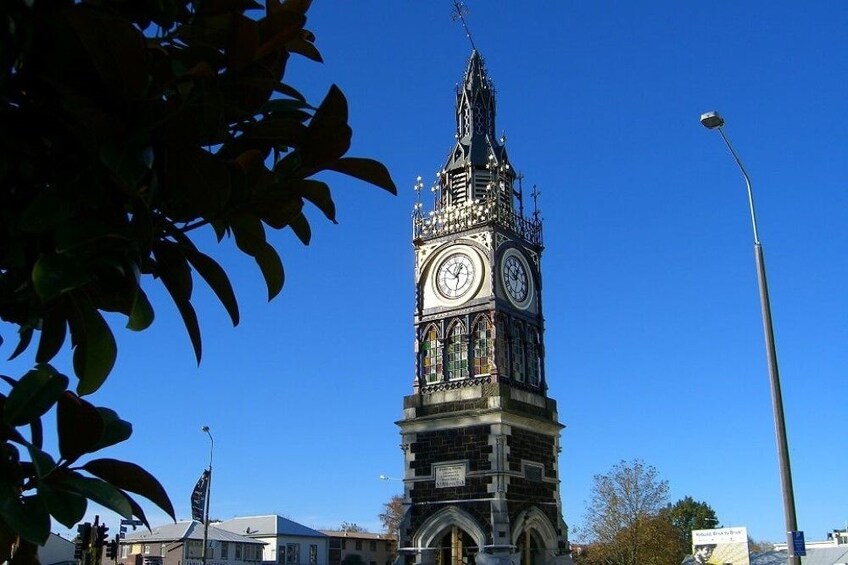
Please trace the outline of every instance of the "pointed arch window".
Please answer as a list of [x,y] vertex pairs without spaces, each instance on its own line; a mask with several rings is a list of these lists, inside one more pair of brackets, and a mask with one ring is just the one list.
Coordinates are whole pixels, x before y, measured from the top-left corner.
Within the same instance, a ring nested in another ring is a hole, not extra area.
[[422,343],[422,358],[421,371],[423,379],[426,383],[434,383],[438,381],[443,373],[442,361],[443,357],[442,344],[435,326],[430,326],[427,330]]
[[512,372],[512,378],[519,382],[525,382],[526,378],[526,374],[524,341],[524,328],[522,323],[518,321],[513,321],[511,334]]
[[493,348],[492,331],[492,325],[487,317],[481,316],[476,322],[473,331],[473,344],[472,348],[473,370],[474,376],[490,374],[492,367],[492,352]]
[[447,371],[449,380],[463,379],[468,377],[468,351],[467,342],[465,334],[465,327],[460,323],[455,323],[452,327],[449,334],[447,346]]
[[527,327],[525,335],[526,337],[526,363],[527,381],[529,385],[538,386],[540,381],[539,362],[538,331],[531,327]]

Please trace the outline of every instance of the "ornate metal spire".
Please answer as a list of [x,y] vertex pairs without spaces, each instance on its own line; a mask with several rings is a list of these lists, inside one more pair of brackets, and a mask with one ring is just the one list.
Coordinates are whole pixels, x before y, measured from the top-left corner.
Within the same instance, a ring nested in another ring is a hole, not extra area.
[[[472,49],[461,85],[456,86],[456,141],[442,170],[437,173],[437,181],[433,187],[434,199],[434,210],[414,222],[414,237],[433,237],[464,230],[477,225],[493,222],[514,230],[531,243],[541,245],[541,224],[535,219],[524,218],[523,196],[520,186],[516,192],[516,172],[510,163],[505,146],[506,138],[497,139],[495,132],[496,102],[494,87],[487,75],[483,58],[476,49]],[[462,4],[455,3],[458,11]]]

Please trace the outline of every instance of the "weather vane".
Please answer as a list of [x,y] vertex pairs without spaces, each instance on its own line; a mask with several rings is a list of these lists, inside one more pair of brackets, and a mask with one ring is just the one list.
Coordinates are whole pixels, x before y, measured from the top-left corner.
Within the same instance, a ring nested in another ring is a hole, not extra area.
[[470,13],[468,9],[463,3],[458,0],[453,0],[453,8],[452,17],[453,21],[460,20],[468,38],[473,50],[477,51],[473,40],[472,36],[464,16]]

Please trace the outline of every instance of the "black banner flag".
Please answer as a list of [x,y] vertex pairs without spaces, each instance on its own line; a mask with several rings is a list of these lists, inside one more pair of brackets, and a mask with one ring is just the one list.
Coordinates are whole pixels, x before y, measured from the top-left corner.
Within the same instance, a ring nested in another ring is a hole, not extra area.
[[203,522],[206,519],[204,518],[207,495],[208,497],[209,469],[203,471],[191,494],[191,505],[192,519]]

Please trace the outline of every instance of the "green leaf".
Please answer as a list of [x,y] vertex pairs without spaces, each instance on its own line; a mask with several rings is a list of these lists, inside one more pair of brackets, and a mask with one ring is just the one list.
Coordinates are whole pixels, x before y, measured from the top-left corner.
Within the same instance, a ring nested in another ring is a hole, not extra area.
[[50,474],[56,468],[56,464],[52,457],[47,453],[33,446],[27,446],[28,451],[32,462],[35,468],[38,477],[43,478]]
[[281,259],[273,247],[266,243],[254,256],[255,259],[264,277],[268,291],[268,299],[269,301],[279,294],[284,284],[284,271]]
[[82,469],[120,489],[140,494],[158,506],[175,520],[175,513],[171,502],[163,487],[156,478],[141,467],[133,463],[114,459],[104,459],[91,460],[85,464]]
[[301,213],[290,221],[290,226],[292,229],[304,245],[309,245],[311,238],[311,229],[305,216]]
[[131,437],[133,428],[131,423],[120,418],[115,411],[104,407],[96,407],[97,410],[100,415],[103,422],[103,431],[100,439],[91,451],[93,452],[122,442]]
[[258,218],[251,216],[242,216],[235,219],[231,226],[238,248],[255,259],[264,277],[268,291],[268,299],[270,300],[278,294],[282,288],[284,281],[284,273],[281,260],[275,250],[266,242],[264,229]]
[[306,138],[301,148],[302,158],[304,166],[314,169],[325,168],[342,157],[346,153],[350,146],[352,131],[347,123],[348,115],[347,102],[342,92],[336,85],[332,85],[328,93],[315,113],[309,124]]
[[74,462],[81,456],[95,450],[104,432],[104,423],[100,412],[91,404],[70,392],[66,392],[59,398],[57,410],[57,426],[60,456],[68,462]]
[[42,482],[38,485],[38,493],[44,501],[50,514],[59,522],[69,528],[71,528],[83,519],[87,506],[87,500],[85,497],[75,493],[57,489],[50,485]]
[[325,182],[307,179],[296,183],[295,188],[302,196],[311,202],[320,209],[331,222],[337,223],[335,217],[336,211],[329,187]]
[[96,278],[92,273],[80,267],[78,260],[65,254],[57,254],[50,253],[41,255],[34,265],[32,273],[32,280],[34,288],[39,297],[43,301],[48,301],[62,294],[85,285]]
[[314,44],[301,38],[296,38],[286,43],[286,48],[291,52],[297,53],[306,57],[316,62],[323,62],[323,59]]
[[143,290],[138,286],[136,292],[126,327],[133,331],[141,331],[148,328],[153,322],[155,315],[153,308]]
[[89,478],[74,472],[63,478],[56,486],[60,485],[66,490],[85,497],[113,511],[127,519],[132,518],[132,509],[127,497],[116,488],[107,482],[98,478]]
[[179,246],[169,241],[159,241],[154,244],[153,251],[157,264],[157,274],[162,280],[164,285],[175,301],[187,301],[191,299],[193,289],[192,284],[191,272],[187,260]]
[[96,392],[106,379],[114,365],[117,355],[117,346],[111,330],[98,310],[93,307],[85,295],[75,295],[72,301],[75,315],[69,320],[74,345],[73,360],[74,370],[80,381],[77,387],[77,393],[82,396]]
[[0,518],[14,531],[27,541],[37,545],[44,545],[50,534],[50,517],[46,505],[39,495],[5,498],[0,506]]
[[237,301],[233,289],[224,269],[215,261],[192,246],[188,247],[183,246],[183,251],[186,257],[191,264],[200,275],[207,283],[224,306],[228,313],[234,326],[238,325],[239,321],[239,311]]
[[192,283],[190,267],[181,249],[176,244],[166,241],[160,241],[155,245],[153,250],[158,264],[158,273],[172,298],[181,316],[191,341],[198,365],[202,355],[202,344],[199,326],[196,313],[190,302],[192,291]]
[[22,327],[19,332],[19,341],[15,349],[8,359],[11,361],[17,357],[26,350],[30,343],[33,335],[33,327]]
[[34,233],[53,230],[71,218],[75,212],[75,201],[61,197],[55,190],[42,190],[32,200],[21,216],[17,227],[23,232]]
[[349,157],[344,157],[339,159],[334,163],[327,165],[328,169],[343,173],[365,181],[384,189],[393,194],[397,195],[397,189],[386,167],[381,163],[372,159]]
[[47,364],[40,364],[34,369],[26,373],[11,390],[5,404],[3,417],[5,422],[13,426],[19,426],[29,423],[45,414],[57,401],[67,388],[69,381],[67,377],[57,372]]
[[121,491],[128,501],[131,507],[133,515],[140,519],[145,526],[150,530],[150,525],[142,508],[127,492]]
[[64,343],[66,335],[67,325],[66,317],[61,313],[54,309],[45,315],[42,323],[41,334],[35,360],[39,363],[48,363],[58,352]]

